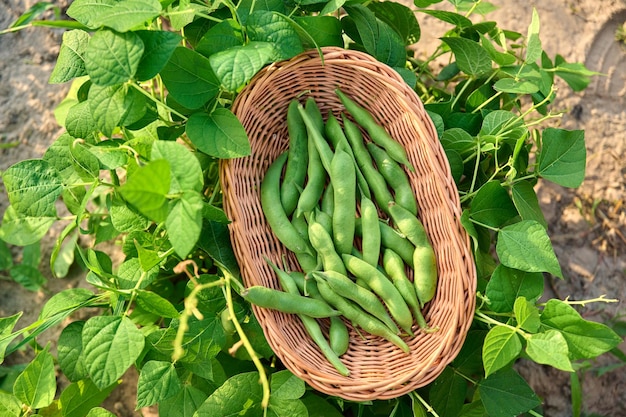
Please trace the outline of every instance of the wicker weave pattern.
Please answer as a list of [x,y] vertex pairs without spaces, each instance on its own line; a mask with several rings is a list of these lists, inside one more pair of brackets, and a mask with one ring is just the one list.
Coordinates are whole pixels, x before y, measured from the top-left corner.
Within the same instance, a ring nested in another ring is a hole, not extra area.
[[315,50],[302,54],[289,61],[273,64],[256,76],[248,87],[238,96],[233,108],[249,135],[252,149],[251,156],[222,162],[221,176],[224,193],[224,207],[232,222],[230,230],[233,245],[246,285],[263,285],[280,289],[278,281],[261,256],[265,255],[278,264],[286,254],[291,268],[297,268],[295,257],[280,244],[266,224],[259,200],[259,185],[269,164],[288,146],[286,119],[287,106],[293,98],[313,96],[324,114],[331,110],[338,117],[343,108],[334,91],[338,87],[370,111],[406,149],[415,171],[408,174],[418,202],[421,218],[428,233],[438,258],[439,282],[436,296],[426,307],[424,314],[429,324],[441,328],[437,333],[425,334],[416,329],[415,338],[404,338],[412,351],[408,355],[387,341],[366,334],[365,339],[351,327],[351,342],[349,350],[342,358],[352,375],[346,377],[339,375],[318,350],[297,318],[271,310],[253,307],[271,346],[287,368],[319,391],[357,401],[394,398],[432,382],[459,351],[471,322],[475,305],[476,276],[467,236],[461,226],[458,194],[443,151],[436,137],[436,132],[419,99],[395,71],[363,53],[336,48],[324,48],[324,63]]

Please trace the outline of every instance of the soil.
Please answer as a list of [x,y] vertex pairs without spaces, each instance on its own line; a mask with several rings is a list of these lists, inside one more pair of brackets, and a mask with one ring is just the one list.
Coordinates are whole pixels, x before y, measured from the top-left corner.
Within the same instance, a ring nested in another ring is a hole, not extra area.
[[[600,73],[584,92],[574,93],[561,84],[555,108],[565,111],[558,124],[566,129],[581,129],[585,131],[588,156],[586,179],[580,188],[573,190],[541,182],[536,189],[549,226],[549,232],[565,275],[563,280],[547,280],[545,297],[578,300],[594,299],[603,295],[619,301],[611,303],[599,302],[588,304],[579,310],[585,318],[609,324],[626,322],[626,43],[616,39],[616,33],[626,20],[626,2],[614,0],[562,0],[521,2],[510,0],[493,0],[499,9],[486,17],[498,22],[501,27],[525,33],[534,7],[540,16],[542,46],[552,58],[558,53],[569,62],[583,62],[590,69]],[[0,171],[21,160],[41,157],[47,148],[62,131],[54,119],[54,109],[67,93],[68,85],[51,85],[47,83],[59,50],[62,31],[42,28],[32,28],[0,37]],[[615,417],[626,416],[626,374],[624,367],[609,370],[620,363],[614,356],[607,354],[585,365],[582,377],[583,413]],[[0,316],[25,312],[17,327],[34,322],[43,303],[53,294],[65,288],[85,285],[80,274],[73,271],[67,279],[50,278],[44,290],[30,293],[11,281],[0,280]],[[544,401],[544,415],[558,417],[572,416],[569,375],[551,368],[522,361],[516,366]],[[134,411],[136,375],[129,374],[105,406],[119,416],[155,415],[155,409]],[[417,14],[422,27],[422,39],[416,47],[426,49],[447,30],[447,26],[427,16]],[[4,29],[36,0],[1,0],[0,29]],[[54,230],[42,240],[42,272],[51,278],[48,258],[58,230]],[[6,363],[24,363],[31,353],[26,351],[12,356]],[[38,340],[43,344],[55,340],[59,333],[51,330]],[[6,195],[0,182],[0,214],[7,208]],[[54,2],[63,8],[70,0]],[[625,342],[619,348],[626,351]]]

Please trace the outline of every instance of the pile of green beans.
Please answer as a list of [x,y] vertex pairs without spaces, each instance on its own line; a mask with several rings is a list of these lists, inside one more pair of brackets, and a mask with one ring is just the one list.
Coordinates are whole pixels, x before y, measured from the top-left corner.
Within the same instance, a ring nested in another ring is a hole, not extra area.
[[[437,330],[427,324],[421,310],[435,296],[438,278],[435,253],[418,215],[418,205],[406,172],[414,170],[407,157],[405,149],[378,123],[370,113],[338,89],[337,94],[346,111],[339,116],[329,113],[325,120],[315,100],[309,97],[303,105],[297,99],[291,102],[286,113],[290,147],[269,166],[260,188],[262,208],[272,232],[284,246],[296,255],[301,271],[286,271],[267,260],[277,275],[283,291],[259,287],[247,288],[243,297],[256,305],[298,315],[306,330],[324,355],[340,374],[347,376],[349,371],[339,358],[349,349],[349,333],[346,323],[352,323],[353,327],[386,339],[408,353],[409,349],[402,335],[414,336],[415,323],[420,331],[429,332]],[[328,336],[323,334],[319,318],[329,319]],[[413,270],[413,281],[409,277],[408,270]]]

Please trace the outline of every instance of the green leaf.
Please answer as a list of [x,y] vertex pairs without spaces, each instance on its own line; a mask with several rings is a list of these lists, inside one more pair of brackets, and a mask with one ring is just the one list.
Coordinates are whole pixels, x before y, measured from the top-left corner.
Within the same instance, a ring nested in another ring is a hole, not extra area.
[[454,12],[439,10],[420,10],[420,12],[427,14],[447,23],[454,25],[461,28],[469,27],[473,25],[472,21],[466,17],[460,14]]
[[421,34],[420,27],[415,14],[410,8],[403,4],[394,2],[377,2],[368,4],[368,8],[374,12],[377,18],[384,22],[398,33],[406,45],[414,44],[418,42]]
[[81,138],[85,139],[89,137],[98,130],[96,123],[92,115],[88,101],[84,101],[76,104],[69,108],[65,123],[65,127],[72,138]]
[[325,399],[313,393],[308,393],[303,397],[301,398],[301,402],[304,403],[308,411],[310,417],[341,417],[344,415],[337,408],[333,406]]
[[102,403],[117,386],[117,382],[106,388],[101,390],[89,379],[84,379],[70,384],[61,394],[59,400],[59,407],[63,412],[63,417],[82,417],[87,415],[96,407]]
[[541,316],[542,323],[546,328],[559,331],[564,337],[568,344],[570,355],[570,359],[574,360],[595,358],[619,345],[623,341],[616,333],[607,326],[603,324],[583,319],[575,309],[562,300],[552,299],[547,302]]
[[451,49],[455,56],[458,67],[464,72],[469,75],[476,76],[480,76],[492,70],[492,61],[486,50],[478,43],[468,39],[456,37],[444,37],[442,39]]
[[304,50],[298,34],[286,17],[277,12],[254,9],[255,11],[249,15],[246,24],[246,30],[250,41],[267,42],[272,44],[274,48],[273,61],[286,60],[300,53]]
[[118,2],[117,0],[75,0],[66,11],[67,15],[86,26],[92,28],[97,28],[100,24],[100,18],[110,12]]
[[72,164],[77,174],[85,181],[92,181],[98,178],[100,169],[99,161],[86,147],[80,140],[71,144],[69,149],[70,151],[70,156]]
[[157,276],[159,268],[156,266],[148,271],[143,271],[140,262],[138,258],[130,258],[123,262],[120,266],[117,273],[118,284],[121,289],[142,289],[150,285]]
[[535,301],[540,297],[543,292],[544,279],[542,273],[536,273],[526,272],[510,268],[501,264],[496,267],[486,288],[486,294],[489,300],[489,305],[492,310],[499,313],[512,312],[514,307],[514,303],[518,297],[524,297],[528,300]]
[[144,166],[139,168],[130,175],[126,182],[119,190],[122,196],[142,213],[148,217],[151,217],[155,211],[162,207],[166,202],[166,196],[169,192],[171,180],[169,163],[166,160],[161,159],[149,162]]
[[355,25],[364,48],[370,54],[380,61],[392,67],[400,67],[404,65],[406,60],[406,54],[405,45],[399,34],[390,27],[384,22],[376,17],[374,13],[363,5],[355,4],[353,5],[344,7],[350,17]]
[[485,339],[483,350],[483,360],[486,377],[501,369],[509,364],[518,357],[522,350],[522,345],[520,338],[515,329],[504,326],[496,326],[489,331]]
[[303,381],[287,370],[283,370],[272,374],[270,388],[273,397],[283,400],[295,400],[301,398],[305,392],[305,385]]
[[9,274],[13,280],[21,285],[26,289],[32,291],[37,291],[41,289],[41,287],[45,285],[46,279],[44,275],[35,267],[28,265],[20,264],[14,266],[10,269]]
[[309,417],[309,414],[305,405],[299,400],[287,400],[271,396],[268,408],[267,417]]
[[76,382],[88,378],[88,371],[82,355],[83,350],[82,333],[85,321],[75,321],[66,326],[62,331],[59,337],[57,350],[58,352],[58,359],[59,365],[64,375],[72,382]]
[[75,250],[77,249],[78,233],[76,232],[70,235],[69,238],[61,240],[57,239],[51,258],[51,268],[55,277],[60,278],[66,277],[75,259]]
[[516,209],[507,192],[502,186],[499,181],[495,180],[484,184],[479,190],[472,201],[470,212],[471,218],[480,223],[493,227],[499,227],[515,218],[518,214]]
[[514,306],[514,313],[519,327],[531,333],[536,333],[539,329],[541,325],[539,310],[535,305],[524,297],[521,296],[516,299]]
[[0,317],[0,364],[2,364],[4,360],[5,356],[6,348],[15,337],[17,337],[17,334],[12,334],[13,329],[17,322],[24,313],[20,312],[8,317]]
[[4,391],[0,391],[0,415],[10,417],[14,417],[21,416],[21,405],[16,397]]
[[28,216],[19,215],[11,205],[6,210],[0,228],[0,239],[10,244],[18,246],[24,246],[38,242],[49,230],[56,220],[56,217]]
[[119,84],[105,87],[96,85],[90,87],[88,100],[90,111],[98,129],[107,137],[111,137],[116,126],[127,126],[141,119],[146,112],[147,108],[145,96],[135,89],[126,84]]
[[207,398],[207,394],[203,391],[191,385],[184,385],[181,391],[179,391],[177,395],[164,400],[159,405],[159,411],[161,415],[171,417],[193,417],[195,413],[200,406]]
[[501,140],[516,143],[519,138],[527,134],[528,130],[521,119],[517,117],[514,113],[504,110],[497,110],[489,113],[484,119],[481,127],[480,134],[481,136],[492,135],[497,137]]
[[430,385],[429,398],[429,403],[435,410],[440,417],[449,417],[458,415],[464,402],[467,390],[467,382],[450,367],[446,367],[437,379]]
[[512,369],[508,369],[493,374],[483,380],[479,383],[478,390],[487,414],[491,417],[505,417],[516,416],[526,412],[541,404],[541,402],[533,391],[519,374]]
[[262,415],[261,402],[263,394],[259,380],[258,372],[250,372],[235,375],[227,380],[226,382],[207,398],[197,411],[197,417],[235,416],[236,415]]
[[563,79],[568,85],[571,88],[575,91],[581,91],[587,88],[591,80],[590,77],[596,75],[600,75],[599,73],[588,70],[583,63],[567,63],[563,57],[559,55],[556,55],[554,70],[556,75]]
[[139,290],[137,293],[137,305],[148,312],[167,318],[175,318],[179,317],[179,313],[170,301],[151,291]]
[[584,138],[584,131],[580,130],[575,130],[571,131],[555,128],[546,128],[543,133],[542,138],[542,144],[538,159],[538,171],[540,176],[565,187],[575,188],[581,185],[585,175],[586,157],[586,150]]
[[173,363],[169,362],[153,361],[149,361],[142,367],[137,385],[137,400],[136,409],[147,407],[160,402],[177,394],[182,389],[181,382],[178,377]]
[[87,413],[86,417],[115,417],[115,415],[109,411],[105,409],[100,407],[97,407],[92,409]]
[[169,239],[176,252],[181,258],[185,258],[194,248],[199,238],[202,227],[202,212],[204,204],[202,194],[196,191],[184,191],[179,199],[173,201],[172,206],[166,220],[165,224]]
[[134,28],[145,25],[145,23],[151,21],[161,13],[161,3],[157,0],[125,0],[117,2],[109,11],[98,16],[97,23],[99,25],[109,27],[119,32],[126,32]]
[[532,18],[531,23],[528,28],[525,63],[533,63],[537,61],[541,56],[543,51],[540,38],[539,37],[540,25],[539,16],[537,10],[533,7]]
[[121,33],[108,30],[103,30],[95,33],[91,39],[84,54],[86,70],[94,84],[104,86],[110,86],[123,83],[134,78],[144,50],[143,42],[139,36],[132,32]]
[[0,271],[4,271],[10,269],[11,266],[13,266],[13,258],[12,253],[9,247],[4,241],[0,240]]
[[499,80],[494,83],[493,88],[497,91],[514,94],[531,94],[535,93],[539,91],[539,86],[533,82],[524,80],[519,80],[511,78],[504,78]]
[[208,59],[196,52],[184,47],[177,47],[174,51],[170,59],[161,72],[161,76],[166,87],[173,98],[182,105],[190,109],[196,109],[201,107],[208,101],[216,96],[219,91],[220,82],[213,70]]
[[310,43],[311,38],[318,47],[332,46],[343,47],[344,43],[342,35],[341,22],[335,16],[326,16],[322,15],[312,16],[294,16],[294,20],[306,34],[302,39],[304,46],[312,48],[316,45]]
[[532,220],[536,221],[544,226],[544,228],[547,228],[547,224],[541,208],[538,201],[537,195],[532,185],[529,181],[521,181],[514,184],[511,190],[513,202],[522,219],[525,220]]
[[44,320],[58,314],[69,311],[73,311],[80,307],[87,305],[89,301],[93,299],[94,293],[90,290],[82,288],[71,288],[69,289],[63,290],[55,294],[46,302],[39,315],[39,320]]
[[174,32],[161,30],[142,30],[134,32],[139,36],[143,43],[144,47],[144,51],[138,66],[135,76],[140,81],[148,80],[156,76],[164,67],[167,63],[177,47],[181,43],[182,38],[179,34]]
[[195,48],[197,52],[209,58],[213,54],[229,49],[229,48],[243,45],[243,37],[240,27],[236,21],[232,19],[227,19],[211,27],[202,37]]
[[82,30],[71,30],[63,33],[63,38],[60,50],[56,62],[55,66],[49,78],[49,83],[54,84],[67,82],[73,79],[87,74],[85,66],[84,57],[90,38],[89,34]]
[[147,218],[138,213],[118,198],[115,198],[112,203],[109,209],[111,221],[116,230],[125,233],[146,229],[149,226],[150,222]]
[[95,316],[86,321],[82,334],[84,359],[87,365],[90,377],[94,383],[100,390],[110,386],[125,373],[141,353],[144,346],[144,337],[141,332],[128,317],[110,316]]
[[152,147],[151,158],[153,160],[164,159],[168,161],[171,169],[171,177],[169,193],[174,194],[184,191],[194,191],[201,192],[204,184],[202,169],[198,160],[190,149],[177,142],[155,141]]
[[222,267],[226,268],[229,272],[235,276],[239,276],[239,267],[234,252],[230,243],[230,237],[227,225],[222,222],[209,220],[204,222],[201,235],[197,245],[204,250],[216,263]]
[[502,66],[513,65],[517,61],[516,56],[512,54],[507,52],[501,52],[497,50],[493,44],[488,38],[481,34],[480,36],[481,44],[485,49],[491,58],[497,65]]
[[531,220],[522,220],[522,221],[512,224],[501,229],[498,234],[498,238],[496,246],[496,251],[501,262],[506,266],[528,272],[547,272],[561,278],[563,277],[560,266],[549,238],[543,226],[538,222]]
[[560,332],[555,330],[548,330],[545,332],[529,335],[526,339],[527,345],[526,352],[531,359],[537,363],[542,364],[549,365],[560,370],[570,372],[575,372],[568,356],[569,349],[566,340]]
[[128,154],[126,149],[121,148],[122,143],[121,143],[114,139],[112,140],[106,140],[96,143],[96,145],[88,148],[89,152],[95,156],[98,160],[100,165],[103,169],[108,169],[110,170],[120,168],[128,163]]
[[234,92],[251,80],[252,77],[271,60],[274,53],[274,48],[271,43],[265,42],[251,42],[245,45],[232,47],[223,51],[213,54],[209,58],[212,67],[221,84],[226,90]]
[[54,367],[54,360],[47,347],[39,352],[33,360],[16,379],[13,386],[13,393],[21,402],[27,405],[32,409],[37,409],[46,407],[51,404],[54,399],[56,388],[56,377]]
[[238,119],[230,110],[223,108],[216,108],[213,112],[209,114],[202,112],[193,114],[187,121],[186,132],[193,144],[201,151],[211,156],[218,158],[235,158],[249,155],[251,150],[249,141],[245,130]]
[[9,201],[14,210],[21,215],[31,217],[56,217],[55,202],[62,192],[63,186],[62,180],[59,174],[48,162],[38,159],[20,161],[3,172],[2,177]]

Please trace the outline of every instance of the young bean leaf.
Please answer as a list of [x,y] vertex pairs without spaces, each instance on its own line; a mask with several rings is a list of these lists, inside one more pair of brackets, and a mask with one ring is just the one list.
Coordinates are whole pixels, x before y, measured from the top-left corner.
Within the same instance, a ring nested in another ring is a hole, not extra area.
[[520,215],[523,220],[534,220],[541,224],[547,228],[547,223],[544,216],[538,201],[537,194],[536,194],[532,185],[529,181],[522,181],[514,184],[511,189],[512,199],[515,206]]
[[213,70],[208,59],[202,55],[188,48],[182,47],[177,47],[172,54],[169,60],[160,73],[164,83],[172,97],[178,102],[189,109],[197,109],[216,96],[219,91],[220,82]]
[[169,240],[177,254],[183,259],[192,251],[196,244],[200,235],[202,227],[202,212],[204,204],[202,196],[198,191],[183,191],[179,199],[173,201],[165,223],[166,229],[168,233]]
[[246,30],[250,41],[265,42],[272,44],[274,51],[271,60],[274,61],[289,59],[300,53],[304,50],[298,34],[296,30],[285,16],[277,12],[261,10],[255,8],[253,13],[249,14],[246,24]]
[[58,57],[54,68],[49,79],[49,83],[54,84],[63,83],[87,74],[84,60],[84,56],[90,37],[88,33],[82,30],[69,30],[63,33],[63,38]]
[[131,204],[148,217],[151,217],[155,211],[161,208],[166,202],[166,196],[169,192],[171,182],[170,165],[165,159],[159,159],[148,163],[144,166],[139,168],[130,175],[125,184],[119,190],[120,194]]
[[117,282],[120,289],[142,289],[147,287],[156,279],[158,272],[158,265],[146,271],[138,258],[130,258],[123,262],[118,269],[117,274]]
[[526,352],[531,359],[537,363],[549,365],[555,368],[568,372],[575,372],[568,356],[569,349],[566,340],[560,332],[555,330],[547,330],[547,331],[535,334],[531,334],[526,340],[527,344],[526,348]]
[[472,26],[473,22],[468,18],[460,14],[453,12],[441,10],[420,10],[420,12],[425,13],[440,20],[444,22],[449,23],[460,28],[464,28]]
[[8,346],[15,337],[17,337],[17,333],[12,335],[13,329],[17,322],[24,313],[20,312],[11,316],[5,317],[0,318],[0,364],[4,363],[5,353]]
[[137,304],[146,311],[166,318],[176,318],[180,315],[176,308],[172,304],[171,302],[152,291],[140,290],[137,293]]
[[46,234],[57,219],[56,216],[52,217],[39,216],[28,216],[18,214],[11,204],[5,211],[0,229],[0,239],[10,244],[18,246],[25,246],[39,241]]
[[65,327],[59,336],[57,349],[59,365],[64,375],[72,382],[76,382],[88,378],[88,371],[82,354],[83,350],[82,333],[85,321],[74,321]]
[[90,28],[97,28],[100,24],[101,15],[103,16],[110,12],[117,2],[117,0],[76,0],[71,4],[66,13],[70,17]]
[[570,131],[556,128],[546,128],[543,133],[542,138],[542,144],[538,159],[538,172],[541,177],[554,182],[565,187],[576,188],[582,183],[585,174],[586,158],[586,150],[583,130],[577,130]]
[[435,410],[439,416],[452,416],[459,415],[467,393],[467,384],[465,380],[450,367],[446,367],[444,370],[430,386],[429,395],[428,399],[430,404]]
[[96,25],[109,27],[119,32],[125,32],[144,25],[159,15],[161,11],[161,5],[159,0],[123,0],[115,3],[113,7],[105,13],[103,13],[96,18]]
[[559,331],[565,339],[569,348],[570,355],[570,359],[574,360],[594,358],[612,349],[623,341],[616,333],[607,326],[603,324],[583,319],[576,310],[565,302],[557,299],[552,299],[547,302],[541,316],[541,322],[546,328]]
[[298,417],[309,417],[308,411],[303,402],[297,399],[295,400],[286,400],[272,395],[270,398],[267,415],[270,417],[274,416],[277,417],[283,416]]
[[92,82],[97,85],[106,86],[110,86],[123,83],[133,79],[139,65],[144,49],[143,43],[138,35],[133,32],[120,33],[109,30],[103,30],[95,33],[90,40],[84,55],[86,70]]
[[38,159],[20,161],[3,172],[2,177],[11,205],[15,211],[21,215],[36,217],[52,217],[56,216],[55,202],[62,192],[63,188],[63,182],[57,171],[46,161]]
[[207,399],[207,394],[202,390],[191,385],[185,384],[177,395],[168,398],[159,403],[159,410],[160,414],[172,417],[192,417],[199,407]]
[[540,38],[539,37],[540,25],[539,16],[536,9],[533,8],[531,23],[528,28],[525,63],[534,63],[540,58],[543,51]]
[[106,409],[105,409],[101,407],[96,407],[89,410],[85,417],[115,417],[115,414],[112,413]]
[[539,91],[539,86],[534,83],[530,81],[522,80],[518,80],[511,78],[504,78],[499,80],[494,83],[493,88],[497,91],[514,94],[531,94],[535,93]]
[[478,386],[481,400],[489,416],[494,417],[507,417],[520,415],[532,409],[541,404],[541,402],[532,389],[522,377],[512,369],[507,369],[493,374],[481,381]]
[[182,388],[182,385],[173,363],[164,361],[151,360],[145,363],[141,370],[137,384],[137,398],[136,409],[153,405],[178,394]]
[[515,301],[514,308],[513,310],[519,327],[531,333],[536,333],[539,329],[541,325],[540,316],[539,311],[535,304],[531,302],[521,295]]
[[230,110],[223,108],[218,108],[209,114],[203,112],[195,113],[189,118],[186,128],[186,132],[193,144],[201,151],[209,155],[219,158],[235,158],[248,155],[251,151],[249,141],[245,130],[238,119]]
[[0,415],[11,416],[18,416],[22,413],[21,406],[22,405],[19,401],[15,396],[9,393],[4,391],[0,391]]
[[13,392],[15,397],[32,409],[37,409],[46,407],[52,403],[56,390],[56,377],[54,367],[54,360],[47,347],[44,350],[40,351],[32,362],[30,362],[21,374],[16,379],[13,386]]
[[91,379],[98,388],[102,390],[114,384],[134,362],[141,353],[145,343],[143,334],[127,316],[94,316],[85,323],[82,334],[84,359]]
[[261,402],[263,395],[261,387],[259,383],[259,376],[258,372],[249,372],[235,375],[228,379],[225,383],[209,396],[205,402],[198,409],[196,415],[199,417],[213,417],[217,415],[230,415],[262,413],[261,408]]
[[145,96],[135,89],[125,84],[118,84],[116,85],[104,87],[96,85],[90,87],[88,99],[89,107],[94,121],[99,130],[107,137],[111,137],[116,126],[127,126],[136,122],[142,118],[147,111],[146,100]]
[[243,36],[241,32],[241,28],[235,20],[231,19],[227,19],[213,26],[201,37],[194,49],[206,57],[210,57],[212,54],[220,52],[232,47],[244,45]]
[[69,108],[65,122],[65,127],[69,135],[74,138],[80,138],[87,139],[99,130],[90,110],[90,106],[88,101],[84,101],[76,104]]
[[507,191],[502,186],[499,181],[495,180],[484,184],[479,190],[473,200],[470,211],[470,217],[479,223],[494,227],[499,227],[517,216],[517,211]]
[[103,389],[98,388],[89,378],[71,383],[61,394],[59,400],[59,406],[63,411],[63,417],[79,417],[86,416],[106,399],[109,395],[119,384],[117,381],[110,386]]
[[[344,41],[342,36],[341,23],[335,16],[324,16],[321,12],[319,16],[295,16],[294,20],[306,34],[302,36],[302,42],[305,47],[313,47],[316,45],[320,47],[331,46],[343,47]],[[326,4],[332,4],[332,1]]]
[[575,91],[581,91],[588,87],[591,80],[591,76],[599,75],[599,73],[588,70],[583,63],[568,63],[561,55],[557,55],[555,61],[554,66],[555,74],[564,80],[568,85],[571,88]]
[[384,22],[398,33],[405,44],[410,45],[418,42],[421,34],[420,27],[415,14],[412,10],[403,4],[394,2],[377,2],[368,4],[368,8],[373,11],[377,18]]
[[562,271],[549,238],[543,226],[538,222],[531,220],[521,220],[523,221],[506,226],[499,231],[496,247],[496,251],[501,262],[506,266],[528,272],[548,272],[560,278],[563,277]]
[[520,297],[524,297],[528,300],[535,301],[540,297],[543,292],[543,274],[536,272],[526,272],[510,268],[500,264],[494,270],[486,288],[486,294],[489,300],[489,306],[493,311],[502,313],[513,311],[515,301]]
[[509,327],[501,326],[496,326],[490,330],[485,339],[483,347],[483,361],[486,377],[506,366],[519,356],[522,350],[522,344],[519,336],[515,330]]
[[204,180],[201,166],[198,159],[191,150],[178,142],[160,141],[155,141],[152,147],[151,158],[153,160],[163,159],[168,161],[171,168],[170,194],[175,194],[184,191],[194,191],[201,192],[204,184]]
[[270,42],[251,42],[245,45],[232,47],[223,51],[213,54],[209,58],[212,67],[222,86],[228,91],[235,91],[245,84],[264,66],[271,61],[274,52],[274,48]]
[[480,76],[492,70],[492,61],[486,50],[478,43],[469,39],[454,37],[444,37],[442,39],[451,49],[455,56],[458,67],[467,74],[473,76]]

